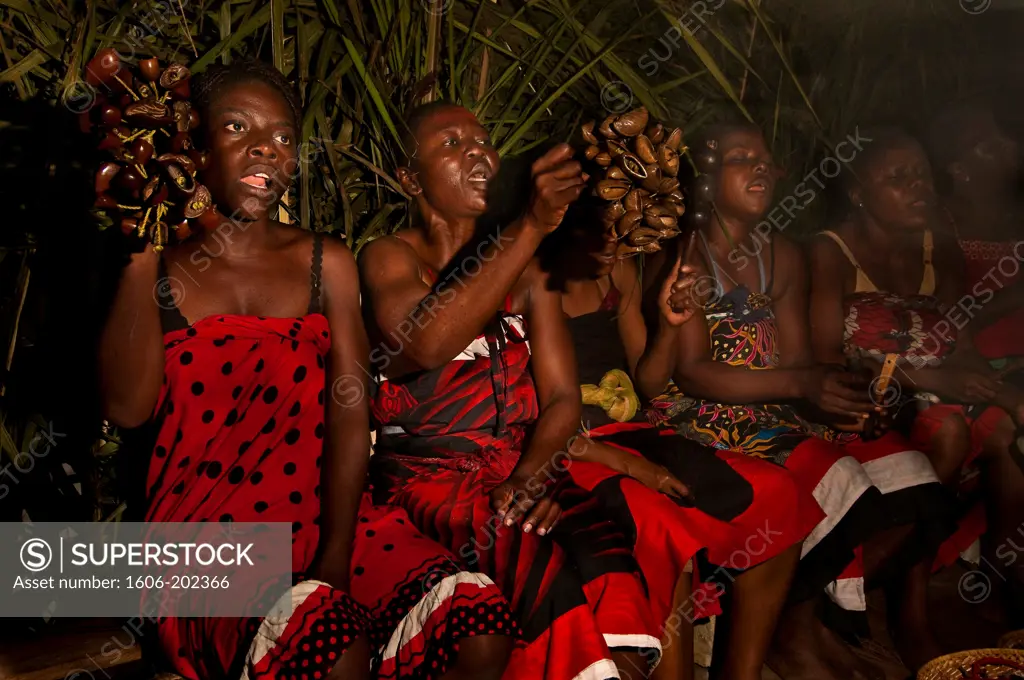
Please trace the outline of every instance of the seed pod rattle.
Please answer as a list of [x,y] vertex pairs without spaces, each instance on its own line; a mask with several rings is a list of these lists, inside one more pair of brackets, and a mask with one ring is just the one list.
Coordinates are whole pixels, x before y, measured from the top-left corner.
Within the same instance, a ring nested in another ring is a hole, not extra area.
[[207,222],[215,213],[210,191],[197,180],[196,173],[206,165],[206,155],[195,149],[189,134],[199,126],[199,115],[190,102],[190,70],[181,64],[162,66],[157,58],[142,59],[134,69],[123,62],[115,49],[103,49],[86,64],[85,78],[97,95],[92,107],[79,115],[80,130],[96,137],[98,146],[108,157],[97,170],[95,182],[96,198],[93,209],[105,215],[126,233],[150,241],[158,252],[173,239],[184,239],[192,229],[191,221]]
[[580,130],[586,145],[582,155],[586,162],[596,167],[591,172],[593,194],[608,205],[600,211],[604,225],[619,241],[617,256],[621,259],[645,253],[654,253],[661,249],[660,243],[679,234],[679,220],[686,211],[684,199],[679,187],[680,154],[686,152],[682,130],[678,128],[667,130],[661,123],[651,120],[646,108],[641,107],[619,115],[612,114],[599,123],[595,120],[585,123]]

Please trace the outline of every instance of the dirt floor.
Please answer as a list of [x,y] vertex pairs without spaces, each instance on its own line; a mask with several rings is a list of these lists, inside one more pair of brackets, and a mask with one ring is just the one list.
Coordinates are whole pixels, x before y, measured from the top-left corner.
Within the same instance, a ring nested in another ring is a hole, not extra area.
[[[27,637],[5,629],[0,637],[0,680],[143,680],[140,652],[129,629],[123,628],[125,621],[112,619],[61,620],[56,623],[54,632],[42,637]],[[960,595],[958,587],[968,568],[958,565],[949,568],[934,577],[930,589],[936,631],[940,639],[951,651],[990,646],[1006,631],[996,597],[988,597],[974,604]],[[857,652],[884,671],[888,680],[908,680],[910,674],[893,651],[885,629],[884,600],[873,593],[869,598],[869,614],[872,636]],[[770,669],[764,668],[763,680],[781,680]],[[698,668],[697,680],[707,680],[706,669]],[[976,587],[968,595],[981,595]]]

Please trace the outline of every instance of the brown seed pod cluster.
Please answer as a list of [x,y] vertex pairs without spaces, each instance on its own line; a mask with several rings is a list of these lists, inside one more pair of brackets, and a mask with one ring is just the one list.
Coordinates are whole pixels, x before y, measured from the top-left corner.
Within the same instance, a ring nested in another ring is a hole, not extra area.
[[602,211],[602,218],[606,227],[614,232],[619,241],[617,256],[621,258],[660,251],[659,241],[679,235],[678,222],[685,211],[684,202],[677,177],[680,169],[680,155],[685,149],[680,128],[666,129],[661,123],[650,120],[648,111],[642,107],[619,115],[614,114],[599,122],[591,121],[581,126],[582,135],[587,144],[584,154],[586,160],[598,166],[598,171],[592,174],[594,195],[609,203]]
[[100,50],[86,66],[86,81],[96,89],[98,96],[91,109],[79,115],[81,131],[97,135],[99,148],[110,154],[110,159],[101,165],[95,176],[96,209],[106,214],[127,234],[134,233],[151,241],[159,252],[173,234],[179,239],[189,234],[189,220],[198,219],[201,223],[215,218],[212,198],[208,189],[197,181],[196,174],[207,166],[207,155],[193,146],[190,133],[199,126],[199,115],[190,102],[190,71],[181,64],[170,64],[164,69],[156,58],[139,60],[136,73],[123,63],[114,49]]

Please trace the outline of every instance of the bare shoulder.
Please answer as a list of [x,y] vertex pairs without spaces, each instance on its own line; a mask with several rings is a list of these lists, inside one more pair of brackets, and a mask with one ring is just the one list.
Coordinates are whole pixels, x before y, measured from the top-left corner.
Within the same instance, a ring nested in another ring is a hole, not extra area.
[[774,234],[770,237],[772,248],[776,262],[776,274],[784,274],[786,269],[798,265],[803,265],[805,262],[805,251],[803,246],[781,234]]
[[398,233],[374,239],[365,245],[359,255],[358,266],[363,277],[369,280],[373,280],[396,273],[406,273],[410,271],[418,271],[420,262],[417,252],[407,239],[402,238]]
[[938,250],[950,250],[961,251],[960,243],[955,234],[949,229],[940,228],[932,229],[934,247]]
[[323,239],[323,265],[325,277],[329,273],[352,277],[357,277],[357,266],[355,258],[351,250],[340,239],[329,236]]
[[[823,264],[841,266],[844,262],[848,262],[839,245],[835,240],[824,232],[820,232],[812,237],[809,246],[809,254],[813,264],[819,265]],[[839,225],[836,229],[829,230],[839,235],[842,239],[843,225]]]
[[530,262],[511,291],[512,311],[518,314],[524,313],[534,301],[547,295],[562,294],[555,285],[554,278],[543,266],[539,258],[535,256]]

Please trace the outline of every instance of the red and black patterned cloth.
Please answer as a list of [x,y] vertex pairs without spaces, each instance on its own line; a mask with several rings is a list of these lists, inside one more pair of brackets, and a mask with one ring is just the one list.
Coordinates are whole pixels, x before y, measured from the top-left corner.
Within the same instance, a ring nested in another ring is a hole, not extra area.
[[617,677],[610,653],[617,649],[639,651],[653,664],[660,655],[660,629],[654,621],[633,551],[635,536],[605,511],[598,499],[562,474],[564,461],[551,467],[551,494],[565,510],[552,533],[543,537],[501,524],[491,509],[489,493],[516,468],[530,426],[540,415],[530,365],[530,350],[522,318],[507,312],[499,314],[465,350],[443,367],[379,383],[371,408],[379,430],[375,454],[371,460],[371,477],[378,502],[386,501],[406,510],[419,529],[457,555],[460,566],[489,575],[509,599],[523,634],[504,677],[549,680]]
[[[616,423],[601,407],[583,406],[583,426],[591,438],[663,466],[690,488],[691,498],[684,502],[654,491],[635,480],[599,464],[574,461],[569,471],[576,482],[599,496],[636,530],[635,553],[648,584],[655,617],[661,623],[671,616],[673,589],[688,560],[695,558],[695,574],[704,586],[697,586],[684,613],[692,619],[719,612],[718,595],[739,573],[773,558],[804,539],[819,521],[821,513],[810,494],[802,490],[786,469],[731,451],[713,449],[678,435],[673,429],[651,423],[641,410],[630,422]],[[567,320],[579,365],[581,383],[598,384],[610,370],[629,371],[628,361],[618,328],[619,290],[612,284],[599,309]]]
[[159,646],[172,670],[190,680],[288,678],[317,680],[325,677],[357,637],[367,637],[371,644],[375,678],[432,678],[444,673],[457,654],[460,637],[515,632],[516,626],[504,596],[485,575],[463,572],[451,554],[420,533],[400,509],[373,506],[368,495],[363,497],[353,551],[350,595],[306,575],[318,545],[320,514],[320,471],[323,448],[326,389],[325,362],[331,341],[327,319],[319,310],[318,290],[314,287],[309,313],[299,318],[269,318],[234,315],[212,316],[188,324],[170,300],[165,299],[165,379],[155,416],[160,430],[148,470],[148,522],[286,522],[292,526],[292,583],[288,596],[294,608],[289,616],[254,618],[160,618],[156,624]]

